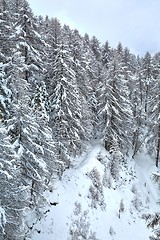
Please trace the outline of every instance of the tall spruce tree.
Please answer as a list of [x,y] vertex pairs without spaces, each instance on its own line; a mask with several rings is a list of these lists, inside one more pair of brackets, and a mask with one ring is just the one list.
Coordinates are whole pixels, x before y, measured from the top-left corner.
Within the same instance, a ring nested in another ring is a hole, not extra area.
[[160,54],[156,54],[154,58],[154,70],[152,73],[152,80],[150,84],[150,93],[148,97],[148,101],[147,104],[148,108],[147,129],[148,130],[147,132],[146,141],[149,153],[154,155],[153,156],[155,157],[156,161],[156,167],[160,166],[159,165],[160,153]]
[[39,206],[43,203],[43,196],[40,194],[47,188],[46,184],[49,180],[45,181],[55,172],[56,167],[54,155],[54,143],[53,143],[51,131],[48,126],[48,117],[45,108],[45,102],[43,98],[46,94],[45,89],[45,85],[43,79],[43,64],[41,58],[40,46],[43,47],[43,42],[37,30],[36,21],[26,1],[18,1],[14,19],[15,23],[15,36],[14,34],[15,46],[12,58],[12,65],[10,71],[10,78],[8,81],[8,86],[12,93],[12,99],[10,111],[10,117],[7,122],[8,128],[8,132],[11,137],[13,146],[19,162],[21,179],[28,188],[27,188],[30,195],[28,205],[32,208]]
[[82,149],[82,143],[84,139],[84,130],[81,124],[81,104],[77,85],[76,80],[76,73],[72,70],[71,66],[73,66],[72,60],[70,54],[68,47],[62,43],[57,47],[57,53],[53,68],[53,78],[50,80],[51,84],[52,92],[49,97],[50,117],[50,125],[52,128],[53,133],[53,137],[56,141],[57,151],[59,159],[63,160],[64,163],[68,168],[70,164],[70,157],[75,157],[76,155],[81,153]]
[[92,91],[91,92],[91,87],[88,80],[86,72],[87,65],[86,62],[85,49],[83,45],[83,39],[80,35],[78,31],[78,30],[75,29],[72,33],[72,38],[71,45],[70,50],[71,48],[71,56],[73,60],[72,62],[73,64],[72,69],[74,70],[76,79],[77,86],[78,88],[81,105],[81,124],[84,129],[85,134],[84,136],[84,140],[90,140],[92,137],[93,132],[92,119],[92,112],[88,103],[89,98]]
[[5,214],[5,218],[1,219],[2,223],[0,227],[0,239],[7,240],[13,239],[16,240],[20,240],[24,239],[24,235],[26,231],[25,219],[25,215],[27,211],[27,204],[28,200],[27,187],[21,180],[20,175],[18,162],[8,137],[7,136],[7,132],[4,125],[0,121],[0,204],[3,209]]
[[113,149],[114,145],[119,146],[120,149],[126,153],[130,142],[130,131],[131,119],[132,115],[131,110],[129,98],[129,90],[127,86],[127,81],[124,74],[124,68],[121,52],[118,47],[114,52],[113,56],[112,61],[110,61],[106,77],[105,85],[101,87],[102,91],[101,97],[101,101],[100,114],[102,115],[101,119],[102,119],[104,125],[103,138],[105,142],[105,146],[107,150]]
[[9,67],[11,64],[12,48],[13,44],[12,39],[13,29],[13,25],[11,11],[11,5],[10,7],[11,2],[6,0],[1,0],[0,3],[0,53],[0,118],[4,118],[2,119],[4,120],[8,117],[9,113],[8,111],[10,99],[10,92],[7,86],[7,80],[9,76],[10,72],[10,68]]
[[148,52],[147,52],[142,60],[142,67],[141,74],[143,82],[144,90],[144,94],[143,99],[144,97],[144,111],[146,119],[147,119],[148,115],[148,105],[150,93],[151,84],[153,83],[154,79],[154,69],[153,60],[151,54]]

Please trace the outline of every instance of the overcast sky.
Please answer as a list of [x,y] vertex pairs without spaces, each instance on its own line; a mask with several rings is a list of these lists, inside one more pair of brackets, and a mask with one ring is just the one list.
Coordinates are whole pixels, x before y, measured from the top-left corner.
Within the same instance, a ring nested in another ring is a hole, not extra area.
[[109,40],[110,45],[113,47],[117,46],[118,42],[122,42],[123,45],[128,47],[131,51],[137,54],[143,55],[147,51],[154,53],[160,51],[160,0],[28,0],[29,3],[35,15],[47,15],[51,17],[57,17],[62,24],[66,24],[73,28],[78,29],[81,34],[87,33],[91,36],[95,35],[99,39],[102,44]]

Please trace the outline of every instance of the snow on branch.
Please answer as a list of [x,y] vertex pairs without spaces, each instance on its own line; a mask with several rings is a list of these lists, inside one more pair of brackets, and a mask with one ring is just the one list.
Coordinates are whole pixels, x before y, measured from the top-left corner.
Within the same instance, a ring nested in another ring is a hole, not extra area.
[[4,234],[4,230],[6,222],[5,212],[3,208],[1,206],[0,209],[0,231],[1,229]]
[[151,175],[152,180],[156,183],[159,183],[160,185],[160,172],[153,172]]

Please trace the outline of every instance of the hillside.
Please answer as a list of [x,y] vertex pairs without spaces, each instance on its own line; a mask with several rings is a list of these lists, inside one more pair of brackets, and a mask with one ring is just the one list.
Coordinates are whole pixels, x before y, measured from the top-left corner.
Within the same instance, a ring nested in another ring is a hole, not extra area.
[[117,240],[140,239],[149,240],[149,236],[154,235],[150,240],[160,240],[160,217],[158,189],[160,184],[160,175],[159,171],[160,163],[160,51],[153,55],[148,52],[142,57],[134,55],[120,41],[116,47],[112,47],[107,39],[102,45],[96,36],[91,37],[87,33],[82,37],[78,30],[62,24],[57,18],[49,17],[35,16],[32,11],[27,0],[2,0],[0,4],[0,145],[0,240],[47,240],[68,240],[93,239],[105,240],[110,239]]
[[122,161],[121,156],[116,155],[118,160],[115,167],[109,165],[111,155],[99,144],[97,144],[89,147],[87,152],[80,158],[76,162],[72,169],[66,170],[61,180],[56,182],[53,192],[46,193],[48,205],[44,211],[45,213],[40,221],[33,225],[32,240],[76,240],[80,239],[109,240],[150,240],[149,236],[153,234],[152,229],[147,228],[147,223],[143,216],[146,214],[152,214],[160,209],[157,203],[159,198],[158,187],[151,179],[152,172],[157,171],[151,158],[144,153],[138,154],[134,161],[130,156]]

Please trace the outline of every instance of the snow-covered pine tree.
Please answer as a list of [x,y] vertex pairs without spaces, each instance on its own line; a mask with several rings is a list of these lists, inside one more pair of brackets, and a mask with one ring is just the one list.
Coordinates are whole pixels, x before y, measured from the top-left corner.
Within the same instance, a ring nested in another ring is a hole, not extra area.
[[142,148],[144,141],[144,136],[143,131],[144,123],[142,107],[143,109],[142,93],[143,89],[142,88],[142,82],[140,70],[140,65],[139,67],[138,61],[134,55],[130,53],[129,49],[125,48],[122,55],[122,59],[124,66],[124,74],[126,81],[127,86],[129,90],[129,98],[133,119],[132,117],[130,128],[130,139],[132,143],[133,153],[133,158],[137,152]]
[[64,24],[64,26],[62,28],[62,36],[63,42],[66,43],[64,44],[68,46],[68,49],[71,49],[72,43],[72,31],[68,25]]
[[148,114],[148,105],[150,94],[151,84],[153,83],[154,79],[154,69],[153,60],[151,54],[148,52],[147,52],[142,60],[142,64],[141,75],[143,83],[143,87],[144,93],[143,97],[144,99],[144,109],[145,117],[147,120]]
[[52,128],[53,133],[53,137],[56,142],[57,152],[59,156],[59,159],[63,161],[66,167],[69,167],[70,163],[70,157],[74,157],[82,152],[83,146],[84,134],[85,136],[84,130],[81,124],[81,104],[77,85],[75,72],[72,70],[71,66],[73,66],[72,59],[70,53],[70,51],[67,46],[63,43],[61,43],[56,50],[57,52],[53,68],[53,78],[50,80],[52,92],[49,97],[50,121],[50,125]]
[[102,66],[101,49],[100,44],[97,38],[95,37],[94,37],[90,40],[86,38],[87,36],[86,34],[84,41],[84,45],[86,50],[85,54],[86,62],[86,69],[87,85],[91,87],[90,88],[88,92],[89,93],[88,98],[88,102],[91,113],[91,119],[93,127],[93,136],[97,137],[98,123],[98,108],[97,110],[98,104],[98,99],[97,90],[103,79],[101,79],[102,75]]
[[15,14],[15,35],[16,47],[15,52],[19,52],[24,59],[25,66],[24,64],[25,69],[23,69],[23,74],[25,74],[25,80],[31,84],[33,88],[34,89],[39,83],[41,78],[40,74],[43,74],[43,65],[42,61],[43,49],[45,46],[44,42],[38,32],[38,26],[37,21],[34,17],[32,12],[27,2],[28,1],[22,0],[24,1],[20,1],[18,6],[17,11]]
[[108,65],[111,60],[112,53],[113,51],[110,46],[107,40],[104,45],[102,47],[102,59],[103,67],[104,65],[106,69],[108,69]]
[[[90,44],[90,40],[88,35],[86,33],[85,36],[82,38],[80,37],[76,29],[76,31],[73,32],[73,50],[74,48],[73,53],[74,64],[77,68],[76,72],[77,71],[79,75],[77,79],[77,83],[81,93],[83,95],[87,102],[89,106],[90,110],[90,114],[92,114],[91,108],[92,106],[91,101],[92,103],[91,99],[93,99],[92,94],[93,96],[93,85],[91,81],[90,81],[92,78],[92,74],[91,61],[92,57]],[[78,62],[76,62],[77,60],[78,58]],[[79,69],[78,71],[78,68],[81,68]],[[79,71],[80,69],[82,70],[80,71]]]
[[94,36],[93,36],[90,41],[90,45],[94,55],[97,61],[98,59],[98,61],[101,60],[101,49],[99,40]]
[[0,3],[0,42],[1,40],[0,49],[0,62],[7,63],[9,59],[8,58],[10,57],[11,53],[11,43],[13,42],[9,41],[12,39],[10,39],[13,32],[13,26],[11,20],[12,19],[11,8],[10,3],[11,5],[11,1],[7,0],[1,0]]
[[100,103],[101,105],[99,111],[102,120],[104,125],[103,138],[105,142],[105,146],[108,151],[113,148],[116,142],[121,150],[126,152],[130,143],[130,128],[132,116],[130,103],[129,98],[129,90],[127,85],[127,81],[124,74],[124,70],[125,68],[122,59],[122,55],[121,48],[119,47],[114,51],[112,59],[109,64],[107,73],[106,77],[106,81],[104,85],[101,89],[102,90]]
[[24,221],[25,221],[25,216],[27,209],[28,196],[27,191],[27,186],[25,186],[21,180],[19,172],[19,166],[13,150],[8,137],[7,136],[7,132],[4,126],[0,121],[0,205],[4,211],[5,217],[1,215],[0,234],[0,239],[6,240],[10,239],[23,240],[26,229]]
[[142,82],[141,75],[138,69],[137,68],[137,72],[133,75],[132,80],[132,84],[134,84],[130,86],[131,96],[131,104],[133,116],[133,136],[132,140],[133,156],[131,157],[135,158],[134,157],[138,151],[139,151],[143,148],[144,144],[144,129],[145,123],[143,107],[142,90]]
[[43,64],[41,58],[43,51],[39,51],[41,47],[44,46],[40,36],[37,30],[36,21],[26,1],[18,1],[14,19],[15,25],[15,32],[14,39],[15,44],[12,58],[12,62],[8,84],[8,86],[11,90],[12,94],[12,101],[10,111],[10,117],[7,121],[8,128],[8,132],[11,137],[13,146],[18,160],[20,168],[21,180],[27,187],[30,197],[28,202],[28,206],[33,207],[41,206],[40,205],[44,200],[42,195],[43,191],[47,188],[46,184],[55,170],[55,162],[54,153],[55,147],[52,138],[51,131],[48,126],[48,117],[45,108],[45,84],[43,80]]
[[11,21],[10,6],[10,1],[5,0],[1,0],[0,3],[0,43],[1,41],[0,48],[0,118],[4,120],[8,117],[9,111],[8,113],[9,103],[10,99],[9,101],[10,92],[8,88],[7,87],[7,80],[10,70],[9,72],[9,67],[11,63],[12,47],[11,49],[12,43],[13,25]]
[[85,56],[85,49],[83,45],[83,39],[80,35],[78,31],[78,30],[75,29],[72,33],[71,38],[70,48],[71,52],[71,56],[73,60],[72,62],[73,64],[72,69],[74,70],[80,99],[81,105],[81,124],[83,128],[85,133],[84,140],[90,140],[92,136],[93,132],[92,119],[92,112],[91,110],[88,102],[90,98],[91,91],[91,87],[88,80],[86,72],[87,60]]
[[5,74],[4,71],[4,67],[3,63],[0,63],[0,119],[4,120],[6,113],[6,102],[5,104],[6,100],[6,95],[4,85],[4,81],[5,83],[4,78]]
[[[56,49],[56,45],[60,42],[62,34],[62,28],[60,23],[58,19],[56,18],[52,18],[50,19],[47,15],[43,22],[42,20],[40,31],[42,37],[45,41],[47,43],[46,47],[47,51],[48,49],[47,54],[52,54],[55,53],[54,50],[55,47]],[[48,55],[46,56],[49,57]],[[53,53],[52,52],[53,50]]]
[[160,54],[156,54],[154,58],[154,70],[152,73],[152,79],[150,85],[150,94],[149,94],[147,103],[148,109],[147,107],[148,112],[147,125],[147,132],[146,141],[148,150],[150,154],[154,154],[153,155],[156,160],[156,164],[155,164],[158,168],[160,156]]
[[[42,29],[41,30],[41,35],[45,36],[44,39],[46,43],[44,58],[45,65],[46,71],[45,77],[45,81],[47,93],[49,96],[52,92],[51,81],[49,80],[53,78],[53,67],[55,59],[57,52],[56,53],[57,46],[60,42],[62,37],[61,23],[57,20],[59,19],[53,19],[55,18],[49,19],[47,16],[43,24],[44,25]],[[49,114],[49,109],[48,102],[47,100],[47,110]]]

